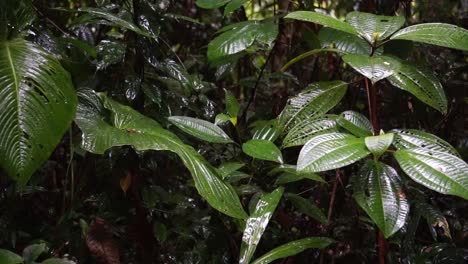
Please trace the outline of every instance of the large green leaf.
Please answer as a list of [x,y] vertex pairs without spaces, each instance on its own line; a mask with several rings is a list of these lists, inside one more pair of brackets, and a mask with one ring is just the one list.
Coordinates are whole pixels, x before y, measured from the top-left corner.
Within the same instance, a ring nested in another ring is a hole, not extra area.
[[412,179],[428,188],[441,193],[446,194],[456,195],[468,200],[468,164],[458,157],[445,152],[441,152],[425,148],[416,148],[412,149],[401,149],[395,152],[394,155],[403,171]]
[[256,205],[254,210],[250,216],[247,220],[242,238],[241,248],[240,253],[239,264],[247,264],[249,263],[262,236],[282,196],[284,190],[281,186],[272,192],[261,196]]
[[[369,55],[371,52],[371,47],[366,41],[359,37],[353,34],[342,32],[332,28],[325,27],[321,29],[319,33],[319,37],[320,43],[322,48],[335,48],[339,50],[343,51],[347,53]],[[382,49],[378,49],[380,54]]]
[[353,196],[361,208],[365,211],[381,230],[384,233],[385,237],[389,237],[399,230],[405,223],[406,218],[409,212],[409,205],[400,183],[400,178],[394,169],[387,165],[377,161],[369,160],[365,166],[361,170],[352,180],[353,192]]
[[349,110],[350,111],[345,111],[341,113],[336,121],[339,125],[358,137],[362,137],[369,136],[373,135],[373,128],[371,122],[363,115],[357,112]]
[[298,209],[298,211],[309,216],[310,217],[324,224],[328,221],[326,216],[324,214],[321,209],[312,203],[311,202],[311,201],[304,198],[298,195],[291,193],[287,193],[283,196],[287,199]]
[[254,21],[246,21],[230,25],[220,30],[221,34],[212,40],[208,45],[208,50],[207,55],[209,61],[213,61],[218,60],[226,56],[238,53],[245,50],[249,47],[253,45],[255,41],[256,41],[270,45],[275,39],[278,32],[278,26],[271,21],[264,22]]
[[300,151],[297,166],[297,171],[317,172],[340,168],[351,164],[361,159],[370,154],[365,145],[363,138],[357,138],[351,135],[342,133],[328,133],[316,136],[309,140]]
[[22,257],[10,251],[4,249],[0,249],[0,263],[5,264],[19,264],[23,263],[23,261]]
[[285,18],[298,20],[315,23],[349,33],[357,35],[357,31],[349,24],[330,16],[322,14],[317,12],[305,11],[296,11],[288,14]]
[[302,122],[306,119],[316,116],[322,115],[335,106],[342,98],[346,92],[348,83],[341,81],[331,81],[329,82],[319,82],[311,84],[302,92],[296,96],[288,100],[287,104],[279,116],[279,123],[281,127],[287,130],[297,124]]
[[325,133],[335,131],[337,132],[338,125],[336,121],[337,117],[336,115],[326,115],[317,117],[313,116],[298,123],[293,127],[289,130],[288,134],[284,138],[282,144],[283,148],[303,145],[309,140],[313,137],[320,133]]
[[390,76],[396,72],[400,66],[399,62],[391,58],[386,56],[372,56],[356,54],[348,54],[342,57],[343,61],[350,65],[354,69],[369,79],[374,83]]
[[27,182],[32,174],[47,160],[64,133],[68,128],[75,114],[77,101],[76,96],[69,73],[65,70],[55,58],[36,45],[21,39],[0,42],[0,164],[11,177],[23,184]]
[[174,152],[180,157],[195,181],[195,186],[202,197],[214,208],[230,216],[237,218],[247,218],[246,214],[235,191],[232,186],[222,181],[212,166],[192,147],[183,143],[176,135],[161,127],[159,123],[141,114],[129,107],[120,104],[92,91],[84,90],[79,92],[80,102],[75,122],[83,132],[82,139],[82,148],[93,153],[101,154],[111,147],[118,146],[131,145],[137,150],[165,150]]
[[426,43],[450,48],[458,49],[468,51],[468,30],[457,26],[448,24],[440,23],[425,23],[411,26],[400,30],[393,35],[390,39],[401,39],[414,41]]
[[435,76],[430,69],[408,62],[394,58],[394,65],[398,64],[400,65],[393,75],[388,77],[391,84],[414,95],[417,98],[426,104],[443,113],[447,113],[447,100],[442,86],[439,80]]
[[283,161],[282,153],[275,144],[267,140],[253,139],[248,141],[242,145],[242,149],[244,153],[254,158],[263,160],[267,160],[282,163]]
[[214,124],[207,121],[195,118],[183,116],[170,116],[168,120],[182,130],[187,133],[193,136],[208,142],[217,143],[231,143],[233,142],[227,134],[219,127]]
[[373,154],[377,159],[385,152],[392,143],[394,138],[394,134],[392,133],[385,133],[387,134],[383,134],[375,136],[371,136],[365,137],[365,142],[366,146]]
[[360,35],[370,43],[374,43],[380,40],[384,40],[403,26],[405,22],[405,18],[402,16],[380,16],[368,13],[354,11],[347,14],[346,18],[346,22],[353,26]]
[[293,256],[306,250],[312,248],[321,249],[326,247],[334,242],[332,239],[324,237],[309,237],[302,239],[296,240],[282,245],[273,249],[252,262],[252,264],[267,264],[272,262],[275,260],[288,257],[289,256]]
[[459,155],[455,148],[449,144],[449,143],[438,137],[429,133],[414,129],[394,129],[389,132],[393,132],[395,135],[393,145],[398,149],[425,148],[431,150],[449,153],[456,156],[460,156]]

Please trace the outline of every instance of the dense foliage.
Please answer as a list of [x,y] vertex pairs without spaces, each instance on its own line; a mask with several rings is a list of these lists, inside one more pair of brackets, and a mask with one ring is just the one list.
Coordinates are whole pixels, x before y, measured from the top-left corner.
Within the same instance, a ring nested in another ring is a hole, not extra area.
[[246,0],[1,0],[0,17],[0,264],[35,263],[242,263],[466,263],[468,259],[468,138],[466,125],[468,74],[468,5],[467,1],[379,0],[334,1]]

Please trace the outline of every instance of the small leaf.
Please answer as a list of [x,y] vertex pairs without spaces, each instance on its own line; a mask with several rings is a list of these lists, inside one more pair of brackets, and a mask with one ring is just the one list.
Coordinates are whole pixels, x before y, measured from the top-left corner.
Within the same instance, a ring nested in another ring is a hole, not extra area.
[[187,133],[193,136],[208,142],[217,143],[231,143],[233,142],[229,137],[222,129],[215,125],[207,121],[199,119],[189,117],[181,116],[172,116],[168,118],[168,120],[182,130]]
[[327,182],[320,177],[320,176],[314,173],[310,172],[298,172],[295,165],[282,164],[269,172],[268,175],[273,175],[278,173],[282,173],[277,179],[276,183],[274,184],[278,185],[286,183],[298,181],[303,179],[307,179],[323,183],[327,184],[325,183]]
[[361,159],[370,154],[365,145],[364,139],[355,137],[351,135],[342,133],[326,133],[314,137],[306,143],[300,152],[297,164],[297,170],[305,172],[320,172],[343,167],[351,164]]
[[426,148],[425,149],[443,152],[447,152],[448,153],[459,157],[459,155],[455,148],[448,143],[442,139],[436,136],[419,130],[411,129],[394,129],[389,132],[395,133],[395,136],[393,144],[397,149]]
[[375,136],[369,136],[365,138],[365,142],[366,146],[373,154],[377,159],[385,152],[392,143],[394,138],[394,134],[392,133],[386,133],[388,134],[384,134]]
[[357,112],[353,111],[346,111],[341,113],[339,117],[336,121],[339,125],[358,137],[364,137],[373,135],[373,128],[369,120],[363,115]]
[[217,171],[220,177],[224,178],[223,179],[228,175],[237,170],[245,166],[245,164],[244,163],[236,162],[228,162],[221,164],[217,169]]
[[318,24],[336,29],[342,31],[356,35],[358,34],[357,32],[351,25],[344,22],[333,17],[316,12],[306,11],[296,11],[292,12],[285,16],[285,19],[292,19],[310,22]]
[[402,16],[380,16],[368,13],[354,11],[347,14],[346,18],[346,22],[353,26],[360,35],[370,43],[375,43],[379,40],[383,40],[387,38],[403,26],[405,22],[405,18]]
[[231,94],[228,90],[225,90],[225,97],[226,105],[226,109],[230,117],[237,118],[240,107],[238,102],[235,96]]
[[303,145],[313,137],[321,133],[337,132],[338,125],[336,121],[337,117],[336,115],[326,115],[318,117],[314,117],[306,119],[297,124],[289,130],[288,134],[284,137],[282,145],[283,149],[284,148]]
[[274,120],[265,121],[261,120],[254,123],[255,125],[253,129],[254,135],[253,133],[252,139],[256,139],[267,140],[273,142],[278,138],[281,132],[276,119],[272,119]]
[[352,178],[353,196],[359,205],[372,219],[387,238],[402,228],[405,223],[406,218],[409,212],[409,205],[400,183],[400,178],[394,169],[387,165],[377,161],[369,160],[365,166],[361,169],[360,173]]
[[399,62],[389,57],[385,56],[372,56],[356,54],[348,54],[342,57],[343,61],[348,64],[354,69],[372,81],[372,83],[375,83],[394,74],[398,70],[400,66]]
[[298,195],[290,193],[287,193],[283,196],[287,199],[293,204],[293,206],[297,208],[299,212],[300,212],[307,215],[323,224],[325,224],[328,222],[327,218],[322,211],[322,210],[308,200]]
[[224,15],[226,16],[228,15],[239,8],[245,3],[248,1],[246,0],[231,0],[226,6],[224,10]]
[[231,1],[232,0],[197,0],[196,3],[197,6],[201,8],[208,9],[213,9],[218,8],[225,5],[227,3]]
[[296,96],[288,100],[287,104],[279,116],[279,121],[280,127],[288,130],[295,125],[302,122],[306,119],[318,116],[324,114],[340,102],[346,92],[348,84],[342,81],[332,81],[328,82],[320,82],[311,84],[302,92]]
[[[425,218],[429,225],[430,225],[434,228],[440,228],[443,230],[443,234],[448,237],[451,238],[450,228],[446,218],[445,217],[442,212],[432,205],[422,201],[416,200],[414,203],[415,208],[421,215],[421,216]],[[436,236],[435,239],[437,238]]]
[[241,249],[240,251],[239,264],[246,264],[250,263],[250,261],[261,238],[282,196],[284,190],[281,186],[272,192],[267,194],[262,195],[257,204],[251,215],[247,220],[242,238]]
[[447,99],[441,83],[428,68],[401,60],[394,58],[394,64],[400,64],[399,69],[395,71],[393,75],[388,77],[389,82],[393,85],[410,93],[423,102],[444,114],[447,112]]
[[23,261],[22,257],[10,251],[4,249],[0,249],[0,263],[5,264],[19,264],[23,263]]
[[412,179],[428,188],[443,194],[449,194],[458,196],[468,200],[468,164],[461,159],[455,156],[445,152],[441,152],[424,148],[415,148],[413,149],[401,149],[395,152],[395,157],[403,171]]
[[288,257],[293,256],[311,248],[322,249],[328,246],[334,242],[332,239],[324,237],[309,237],[302,239],[296,240],[282,245],[273,249],[252,262],[252,264],[267,264],[272,262],[275,260]]
[[[217,115],[216,114],[215,121],[215,125],[220,125],[227,122],[231,121],[231,117],[229,115],[223,114],[222,113]],[[233,125],[235,125],[234,123]]]
[[468,30],[457,26],[448,24],[440,23],[425,23],[423,24],[413,25],[398,31],[390,39],[401,39],[414,41],[426,43],[440,46],[468,51]]
[[281,152],[275,144],[270,141],[266,140],[253,139],[248,141],[242,145],[242,149],[244,153],[254,158],[264,160],[272,161],[282,163],[283,160]]

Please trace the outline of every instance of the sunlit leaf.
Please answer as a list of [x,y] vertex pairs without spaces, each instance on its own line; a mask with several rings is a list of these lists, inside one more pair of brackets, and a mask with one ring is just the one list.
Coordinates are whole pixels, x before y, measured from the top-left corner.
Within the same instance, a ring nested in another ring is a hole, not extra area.
[[330,245],[330,244],[334,242],[332,239],[324,237],[310,237],[302,239],[296,240],[282,245],[268,252],[251,263],[254,264],[267,264],[272,262],[275,260],[288,257],[289,256],[293,256],[311,248],[321,249],[326,247]]
[[219,127],[214,124],[207,121],[195,118],[183,116],[170,116],[168,120],[182,130],[187,133],[193,136],[208,142],[217,143],[231,143],[233,142],[225,132]]
[[400,63],[396,60],[386,56],[372,56],[356,54],[348,54],[342,57],[343,61],[351,66],[355,70],[363,75],[372,81],[372,83],[376,83],[378,81],[388,77],[395,73],[400,67]]
[[283,161],[282,153],[275,144],[270,141],[266,140],[253,139],[248,141],[242,145],[242,149],[244,153],[256,159],[272,161],[282,163]]
[[247,264],[249,263],[262,236],[282,196],[284,190],[281,186],[272,192],[262,195],[258,201],[253,212],[247,220],[242,238],[241,249],[240,251],[239,264]]
[[345,111],[341,113],[336,121],[339,125],[358,137],[362,137],[369,136],[373,135],[373,128],[369,120],[363,115],[357,112],[348,110],[350,111]]
[[8,175],[22,184],[26,183],[34,172],[46,161],[69,127],[75,113],[77,100],[74,88],[69,74],[53,56],[34,44],[20,39],[0,42],[0,166],[4,168]]
[[296,96],[288,100],[287,104],[283,110],[279,117],[279,122],[281,127],[287,130],[297,124],[302,122],[306,119],[316,116],[322,115],[335,106],[343,97],[346,92],[348,84],[342,81],[332,81],[328,82],[320,82],[311,84],[302,92]]
[[284,148],[303,145],[313,137],[320,133],[337,132],[338,130],[338,125],[336,121],[337,117],[336,115],[323,115],[325,116],[313,117],[309,118],[302,121],[298,123],[293,127],[289,130],[288,134],[284,137],[282,145],[283,149]]
[[401,149],[395,152],[394,155],[403,171],[412,179],[428,188],[443,194],[449,194],[458,196],[468,200],[468,164],[458,157],[448,153],[433,150],[425,148],[416,148],[412,149]]
[[405,194],[402,189],[399,176],[393,168],[387,165],[377,161],[369,160],[359,173],[353,177],[352,181],[353,191],[353,196],[359,205],[369,216],[372,219],[387,238],[402,228],[405,223],[406,218],[409,212],[409,205]]
[[394,134],[392,133],[385,133],[387,134],[383,134],[375,136],[371,136],[365,137],[365,142],[366,146],[373,154],[376,158],[379,158],[388,148],[392,143],[394,138]]
[[401,39],[415,41],[420,42],[451,48],[463,50],[468,51],[468,30],[454,25],[441,23],[423,23],[425,24],[414,25],[400,30],[393,35],[390,39]]
[[395,135],[393,145],[398,149],[425,148],[429,150],[444,152],[457,156],[459,155],[455,148],[448,143],[442,139],[434,135],[419,130],[413,129],[394,129],[389,132],[393,132]]
[[370,43],[374,43],[379,40],[383,40],[387,38],[403,26],[405,22],[404,16],[380,16],[368,13],[354,11],[347,14],[346,18],[346,22],[353,26],[360,35]]
[[324,224],[328,222],[327,218],[320,208],[319,208],[311,202],[311,201],[300,196],[292,193],[288,193],[284,194],[285,198],[289,200],[298,211],[309,216],[310,217]]
[[363,138],[357,138],[351,135],[342,133],[338,133],[328,133],[315,136],[306,143],[299,154],[297,165],[297,170],[307,172],[316,172],[325,171],[342,167],[349,165],[361,159],[370,154],[365,145]]
[[293,19],[298,20],[315,23],[349,33],[357,35],[357,31],[349,24],[330,16],[322,14],[317,12],[305,11],[296,11],[288,14],[285,18]]
[[147,150],[164,150],[171,151],[177,154],[191,173],[195,182],[195,186],[199,193],[214,208],[230,216],[237,218],[246,218],[246,214],[243,209],[235,190],[228,184],[222,181],[214,168],[196,151],[190,146],[185,144],[175,135],[162,127],[156,121],[144,116],[131,108],[120,104],[92,91],[83,90],[79,92],[80,100],[77,116],[75,121],[82,131],[82,148],[93,153],[102,154],[111,147],[129,145],[140,151]]

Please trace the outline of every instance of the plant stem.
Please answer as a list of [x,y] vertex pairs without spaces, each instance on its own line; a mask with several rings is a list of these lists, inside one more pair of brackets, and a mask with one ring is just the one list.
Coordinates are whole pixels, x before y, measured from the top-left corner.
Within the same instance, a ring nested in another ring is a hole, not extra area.
[[369,79],[365,78],[365,83],[368,101],[369,117],[373,127],[374,131],[374,135],[378,135],[379,131],[380,131],[380,127],[378,119],[377,98],[377,97],[374,84],[370,85],[369,84]]
[[382,232],[382,231],[379,230],[378,232],[378,236],[379,254],[379,264],[385,264],[385,257],[387,253],[387,242]]

